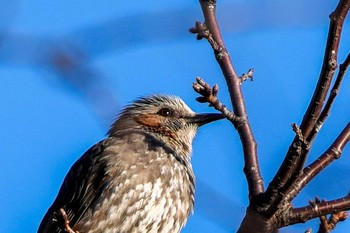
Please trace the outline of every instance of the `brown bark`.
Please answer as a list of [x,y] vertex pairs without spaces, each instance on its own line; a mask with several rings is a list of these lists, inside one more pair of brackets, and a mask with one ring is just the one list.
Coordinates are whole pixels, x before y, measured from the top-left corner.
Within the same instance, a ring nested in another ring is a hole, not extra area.
[[[195,91],[202,95],[196,99],[200,102],[207,102],[213,107],[222,112],[232,123],[240,136],[245,164],[244,169],[249,190],[249,205],[245,216],[238,230],[239,233],[264,233],[277,232],[280,228],[319,217],[321,222],[319,232],[330,232],[338,222],[346,219],[347,215],[344,211],[350,209],[350,196],[348,195],[340,199],[328,201],[311,201],[308,206],[297,208],[293,207],[291,202],[305,186],[309,182],[327,166],[340,157],[343,149],[350,139],[350,123],[347,124],[333,143],[319,158],[308,166],[304,166],[308,154],[314,140],[328,116],[341,85],[343,79],[350,62],[350,54],[340,67],[338,75],[332,89],[331,86],[333,77],[337,68],[337,59],[340,40],[344,22],[350,6],[350,0],[340,0],[335,10],[330,16],[330,24],[323,63],[319,78],[311,100],[299,128],[296,124],[292,125],[296,135],[289,148],[284,160],[273,179],[265,191],[259,167],[256,142],[248,118],[241,86],[242,82],[248,78],[252,79],[252,69],[246,74],[241,77],[237,75],[221,35],[216,17],[216,0],[200,0],[205,21],[204,23],[196,22],[195,27],[189,30],[197,35],[197,39],[206,38],[213,49],[215,57],[221,69],[227,85],[231,100],[233,111],[229,111],[217,98],[218,88],[217,84],[212,88],[199,77],[193,85]],[[330,218],[326,217],[330,213]]]

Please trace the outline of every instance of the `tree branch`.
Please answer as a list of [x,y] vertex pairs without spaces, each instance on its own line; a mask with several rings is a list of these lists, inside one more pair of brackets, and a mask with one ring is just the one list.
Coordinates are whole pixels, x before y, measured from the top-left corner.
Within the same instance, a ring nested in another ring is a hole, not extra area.
[[340,212],[332,214],[331,215],[328,219],[327,216],[323,216],[319,217],[320,221],[320,226],[318,232],[319,233],[328,233],[334,229],[339,222],[344,221],[348,218],[348,212],[346,211],[340,211]]
[[345,75],[346,71],[350,64],[350,53],[349,53],[346,58],[344,62],[340,65],[339,72],[337,76],[336,80],[333,86],[325,106],[321,113],[319,118],[312,131],[309,136],[309,141],[312,142],[315,137],[315,136],[320,130],[327,117],[329,116],[330,110],[339,91],[340,87],[341,84]]
[[291,210],[291,213],[288,219],[287,225],[290,225],[298,223],[303,223],[311,219],[318,217],[324,216],[328,214],[336,214],[341,212],[342,211],[350,209],[350,195],[348,195],[342,198],[330,201],[323,201],[319,203],[312,202],[311,201],[309,206],[298,208]]
[[260,173],[257,154],[257,145],[252,132],[248,119],[245,105],[241,89],[241,80],[237,74],[233,66],[229,55],[225,47],[225,45],[220,33],[215,13],[216,9],[216,0],[200,0],[200,4],[202,9],[205,20],[205,25],[197,22],[195,27],[189,30],[193,33],[197,33],[197,38],[200,39],[204,37],[208,40],[212,47],[217,61],[221,68],[227,84],[235,116],[244,119],[241,124],[234,124],[240,136],[242,144],[245,163],[244,171],[246,176],[249,190],[249,198],[250,198],[263,192],[264,190],[263,180]]
[[289,202],[294,199],[295,196],[318,174],[332,162],[337,159],[339,159],[345,146],[349,142],[350,138],[350,121],[346,126],[330,147],[316,160],[304,169],[302,175],[296,179],[291,187],[285,193],[283,197],[283,202]]
[[193,89],[198,93],[202,95],[202,96],[196,98],[197,101],[201,103],[205,103],[205,102],[209,103],[209,106],[214,107],[214,108],[222,113],[235,125],[240,123],[238,122],[242,122],[242,119],[241,119],[235,115],[234,114],[234,113],[227,109],[227,107],[221,103],[217,97],[218,92],[219,88],[217,84],[215,84],[212,89],[202,78],[198,77],[197,76],[195,84],[194,82],[193,85]]
[[314,94],[301,124],[301,129],[304,135],[308,137],[310,132],[315,126],[319,117],[322,108],[332,80],[335,71],[337,67],[337,60],[339,44],[344,22],[350,6],[350,0],[340,0],[334,12],[330,14],[330,24],[325,52],[323,63],[319,79]]
[[[339,43],[344,21],[350,6],[350,0],[341,0],[334,11],[330,16],[330,25],[322,69],[320,75],[319,80],[313,95],[300,127],[302,135],[310,142],[309,138],[311,130],[314,129],[319,118],[321,110],[324,104],[325,99],[330,86],[333,75],[337,66],[337,59]],[[263,207],[268,207],[271,214],[275,211],[279,203],[280,198],[278,198],[278,194],[289,188],[298,177],[303,168],[307,156],[309,151],[308,147],[303,148],[299,136],[296,136],[293,141],[282,164],[267,189],[264,195],[266,202]]]
[[[304,165],[312,143],[320,128],[328,116],[350,61],[349,55],[341,66],[336,81],[328,98],[327,97],[337,65],[339,43],[344,21],[350,6],[350,0],[340,0],[335,10],[330,16],[330,24],[325,52],[322,69],[312,98],[304,116],[300,128],[296,124],[292,125],[295,135],[282,164],[265,192],[257,157],[257,146],[248,119],[241,87],[242,82],[248,79],[252,79],[253,69],[239,78],[232,64],[231,59],[220,33],[215,13],[216,9],[216,0],[200,0],[203,13],[205,19],[205,23],[196,22],[195,26],[189,30],[197,35],[197,39],[207,39],[213,50],[216,59],[224,75],[230,95],[233,111],[229,111],[217,98],[218,88],[216,84],[212,88],[199,77],[192,86],[201,96],[196,99],[200,102],[207,102],[213,107],[222,112],[232,123],[239,133],[243,149],[245,165],[244,170],[248,184],[250,202],[245,216],[238,231],[244,233],[276,232],[281,227],[307,221],[313,218],[320,217],[323,233],[332,229],[345,216],[342,211],[350,208],[350,196],[331,201],[322,201],[310,202],[310,206],[299,208],[293,208],[291,202],[304,186],[334,160],[339,158],[344,147],[350,139],[350,121],[333,143],[318,159],[304,169]],[[328,219],[326,214],[332,214]]]

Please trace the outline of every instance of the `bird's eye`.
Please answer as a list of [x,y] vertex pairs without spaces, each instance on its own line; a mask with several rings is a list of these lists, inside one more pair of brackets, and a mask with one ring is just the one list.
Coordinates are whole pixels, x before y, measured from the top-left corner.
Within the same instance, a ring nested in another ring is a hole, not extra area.
[[159,110],[158,113],[160,115],[164,117],[168,117],[173,115],[173,111],[171,109],[167,108],[163,108]]

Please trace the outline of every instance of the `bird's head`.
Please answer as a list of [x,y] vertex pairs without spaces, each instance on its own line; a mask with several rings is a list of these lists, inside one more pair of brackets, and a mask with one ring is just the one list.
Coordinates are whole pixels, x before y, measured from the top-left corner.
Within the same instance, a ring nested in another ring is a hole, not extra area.
[[216,114],[212,113],[204,114],[196,114],[178,97],[174,96],[160,95],[152,95],[152,96],[140,98],[128,106],[120,113],[119,117],[112,126],[109,132],[110,136],[122,131],[135,129],[150,133],[159,139],[175,147],[179,146],[191,152],[192,142],[198,128],[199,127],[210,122],[224,118],[223,114]]

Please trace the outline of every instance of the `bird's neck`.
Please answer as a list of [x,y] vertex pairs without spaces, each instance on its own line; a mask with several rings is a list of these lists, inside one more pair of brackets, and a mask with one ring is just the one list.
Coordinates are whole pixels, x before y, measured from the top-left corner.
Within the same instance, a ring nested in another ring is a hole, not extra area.
[[177,135],[171,134],[164,134],[163,132],[151,131],[146,130],[139,128],[141,129],[137,129],[133,128],[135,129],[129,129],[119,130],[109,135],[110,136],[116,136],[118,137],[127,134],[133,133],[145,135],[149,140],[153,140],[156,141],[166,149],[170,151],[180,160],[187,164],[190,164],[191,157],[192,147],[191,139],[185,138],[187,137],[182,138],[175,136]]

